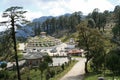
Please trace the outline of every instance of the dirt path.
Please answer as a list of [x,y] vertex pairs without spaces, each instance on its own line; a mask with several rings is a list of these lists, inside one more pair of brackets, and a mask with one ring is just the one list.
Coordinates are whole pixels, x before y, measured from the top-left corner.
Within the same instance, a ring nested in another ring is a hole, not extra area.
[[59,80],[82,80],[84,76],[85,71],[84,73],[85,62],[85,58],[77,58],[78,61],[68,73]]

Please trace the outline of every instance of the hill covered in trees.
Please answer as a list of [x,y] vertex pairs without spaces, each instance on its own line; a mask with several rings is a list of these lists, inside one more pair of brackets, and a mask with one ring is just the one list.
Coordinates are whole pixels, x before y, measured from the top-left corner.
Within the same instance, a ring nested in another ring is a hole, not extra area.
[[97,8],[95,9],[90,13],[88,15],[84,16],[81,11],[72,13],[73,14],[67,14],[59,16],[54,17],[52,16],[43,16],[39,18],[34,19],[32,22],[25,26],[18,28],[18,30],[16,31],[18,31],[17,35],[19,38],[24,37],[22,38],[26,38],[30,36],[35,36],[41,34],[39,33],[43,31],[47,32],[47,34],[57,37],[62,37],[63,35],[72,33],[76,32],[76,27],[82,20],[86,20],[88,22],[88,26],[92,26],[90,27],[95,28],[101,31],[104,31],[106,27],[107,28],[111,28],[113,32],[114,36],[114,38],[118,38],[115,36],[117,36],[120,30],[116,28],[119,28],[114,26],[117,25],[119,21],[118,22],[119,18],[118,16],[119,12],[120,6],[116,6],[114,10],[115,11],[110,11],[106,10],[103,12],[99,12],[99,9]]

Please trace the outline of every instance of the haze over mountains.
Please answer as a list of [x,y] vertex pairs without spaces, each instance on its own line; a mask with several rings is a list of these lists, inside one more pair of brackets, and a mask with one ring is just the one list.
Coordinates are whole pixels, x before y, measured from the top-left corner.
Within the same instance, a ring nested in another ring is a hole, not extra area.
[[[22,37],[26,38],[30,36],[35,36],[35,32],[34,31],[37,26],[37,28],[40,27],[41,29],[39,30],[42,31],[46,31],[42,29],[41,26],[42,28],[42,23],[43,23],[47,20],[51,20],[52,18],[57,19],[59,19],[61,17],[69,17],[73,14],[66,13],[66,14],[54,17],[55,16],[44,16],[37,18],[33,19],[31,23],[26,26],[23,26],[19,29],[17,29],[17,35],[18,37]],[[83,19],[86,17],[82,15],[82,17],[81,15],[82,19]],[[50,26],[49,24],[48,26]],[[53,21],[53,23],[54,23],[54,22]],[[47,26],[47,25],[46,24],[46,26]]]
[[[27,26],[21,26],[21,28],[17,28],[16,32],[18,33],[16,34],[18,38],[19,37],[23,37],[27,38],[29,36],[33,36],[34,35],[33,31],[34,27],[33,25],[25,25]],[[48,19],[52,19],[53,17],[54,16],[41,16],[41,17],[33,19],[31,22],[31,24],[33,23],[37,23],[36,22],[41,24],[42,23]],[[3,35],[4,34],[4,30],[5,30],[7,29],[3,29],[3,31],[0,31],[0,35]],[[65,14],[66,17],[66,15],[69,16],[72,14]],[[58,16],[54,17],[57,18],[60,16]]]

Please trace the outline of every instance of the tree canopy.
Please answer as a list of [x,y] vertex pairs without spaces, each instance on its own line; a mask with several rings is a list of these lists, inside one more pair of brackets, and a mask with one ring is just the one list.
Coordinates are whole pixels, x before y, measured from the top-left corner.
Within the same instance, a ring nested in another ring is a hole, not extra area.
[[100,33],[100,32],[95,29],[89,28],[87,26],[87,22],[84,21],[80,23],[77,27],[79,33],[78,40],[79,44],[78,44],[80,48],[82,48],[86,50],[87,52],[86,51],[85,56],[87,60],[85,64],[86,67],[85,68],[86,74],[88,72],[87,68],[87,64],[90,59],[94,59],[96,56],[104,54],[104,39]]
[[15,33],[16,33],[15,30],[16,26],[20,26],[20,25],[25,23],[28,21],[26,21],[24,16],[22,15],[27,12],[22,10],[23,8],[22,7],[14,6],[12,7],[11,7],[5,10],[3,13],[2,17],[4,18],[8,18],[8,20],[0,23],[3,23],[3,25],[6,24],[4,25],[8,24],[6,25],[10,26],[10,34],[9,34],[13,43],[14,57],[15,57],[17,70],[18,76],[18,80],[21,80],[19,68],[18,61],[17,49],[17,45]]

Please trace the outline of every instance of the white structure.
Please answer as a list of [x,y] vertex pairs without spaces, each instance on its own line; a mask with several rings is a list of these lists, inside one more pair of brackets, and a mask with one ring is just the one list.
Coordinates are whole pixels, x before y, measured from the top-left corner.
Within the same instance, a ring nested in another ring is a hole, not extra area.
[[[24,52],[25,53],[23,54],[28,53],[26,55],[24,55],[24,57],[30,54],[29,53],[31,53],[32,51],[33,55],[39,52],[40,53],[48,53],[51,57],[52,55],[51,54],[52,52],[50,51],[56,48],[61,44],[61,40],[57,39],[53,38],[55,37],[47,36],[45,32],[42,32],[40,36],[37,36],[29,38],[25,46]],[[32,54],[31,55],[32,57]]]
[[24,50],[25,48],[25,44],[23,43],[19,43],[18,45],[18,47],[19,45],[18,50]]

